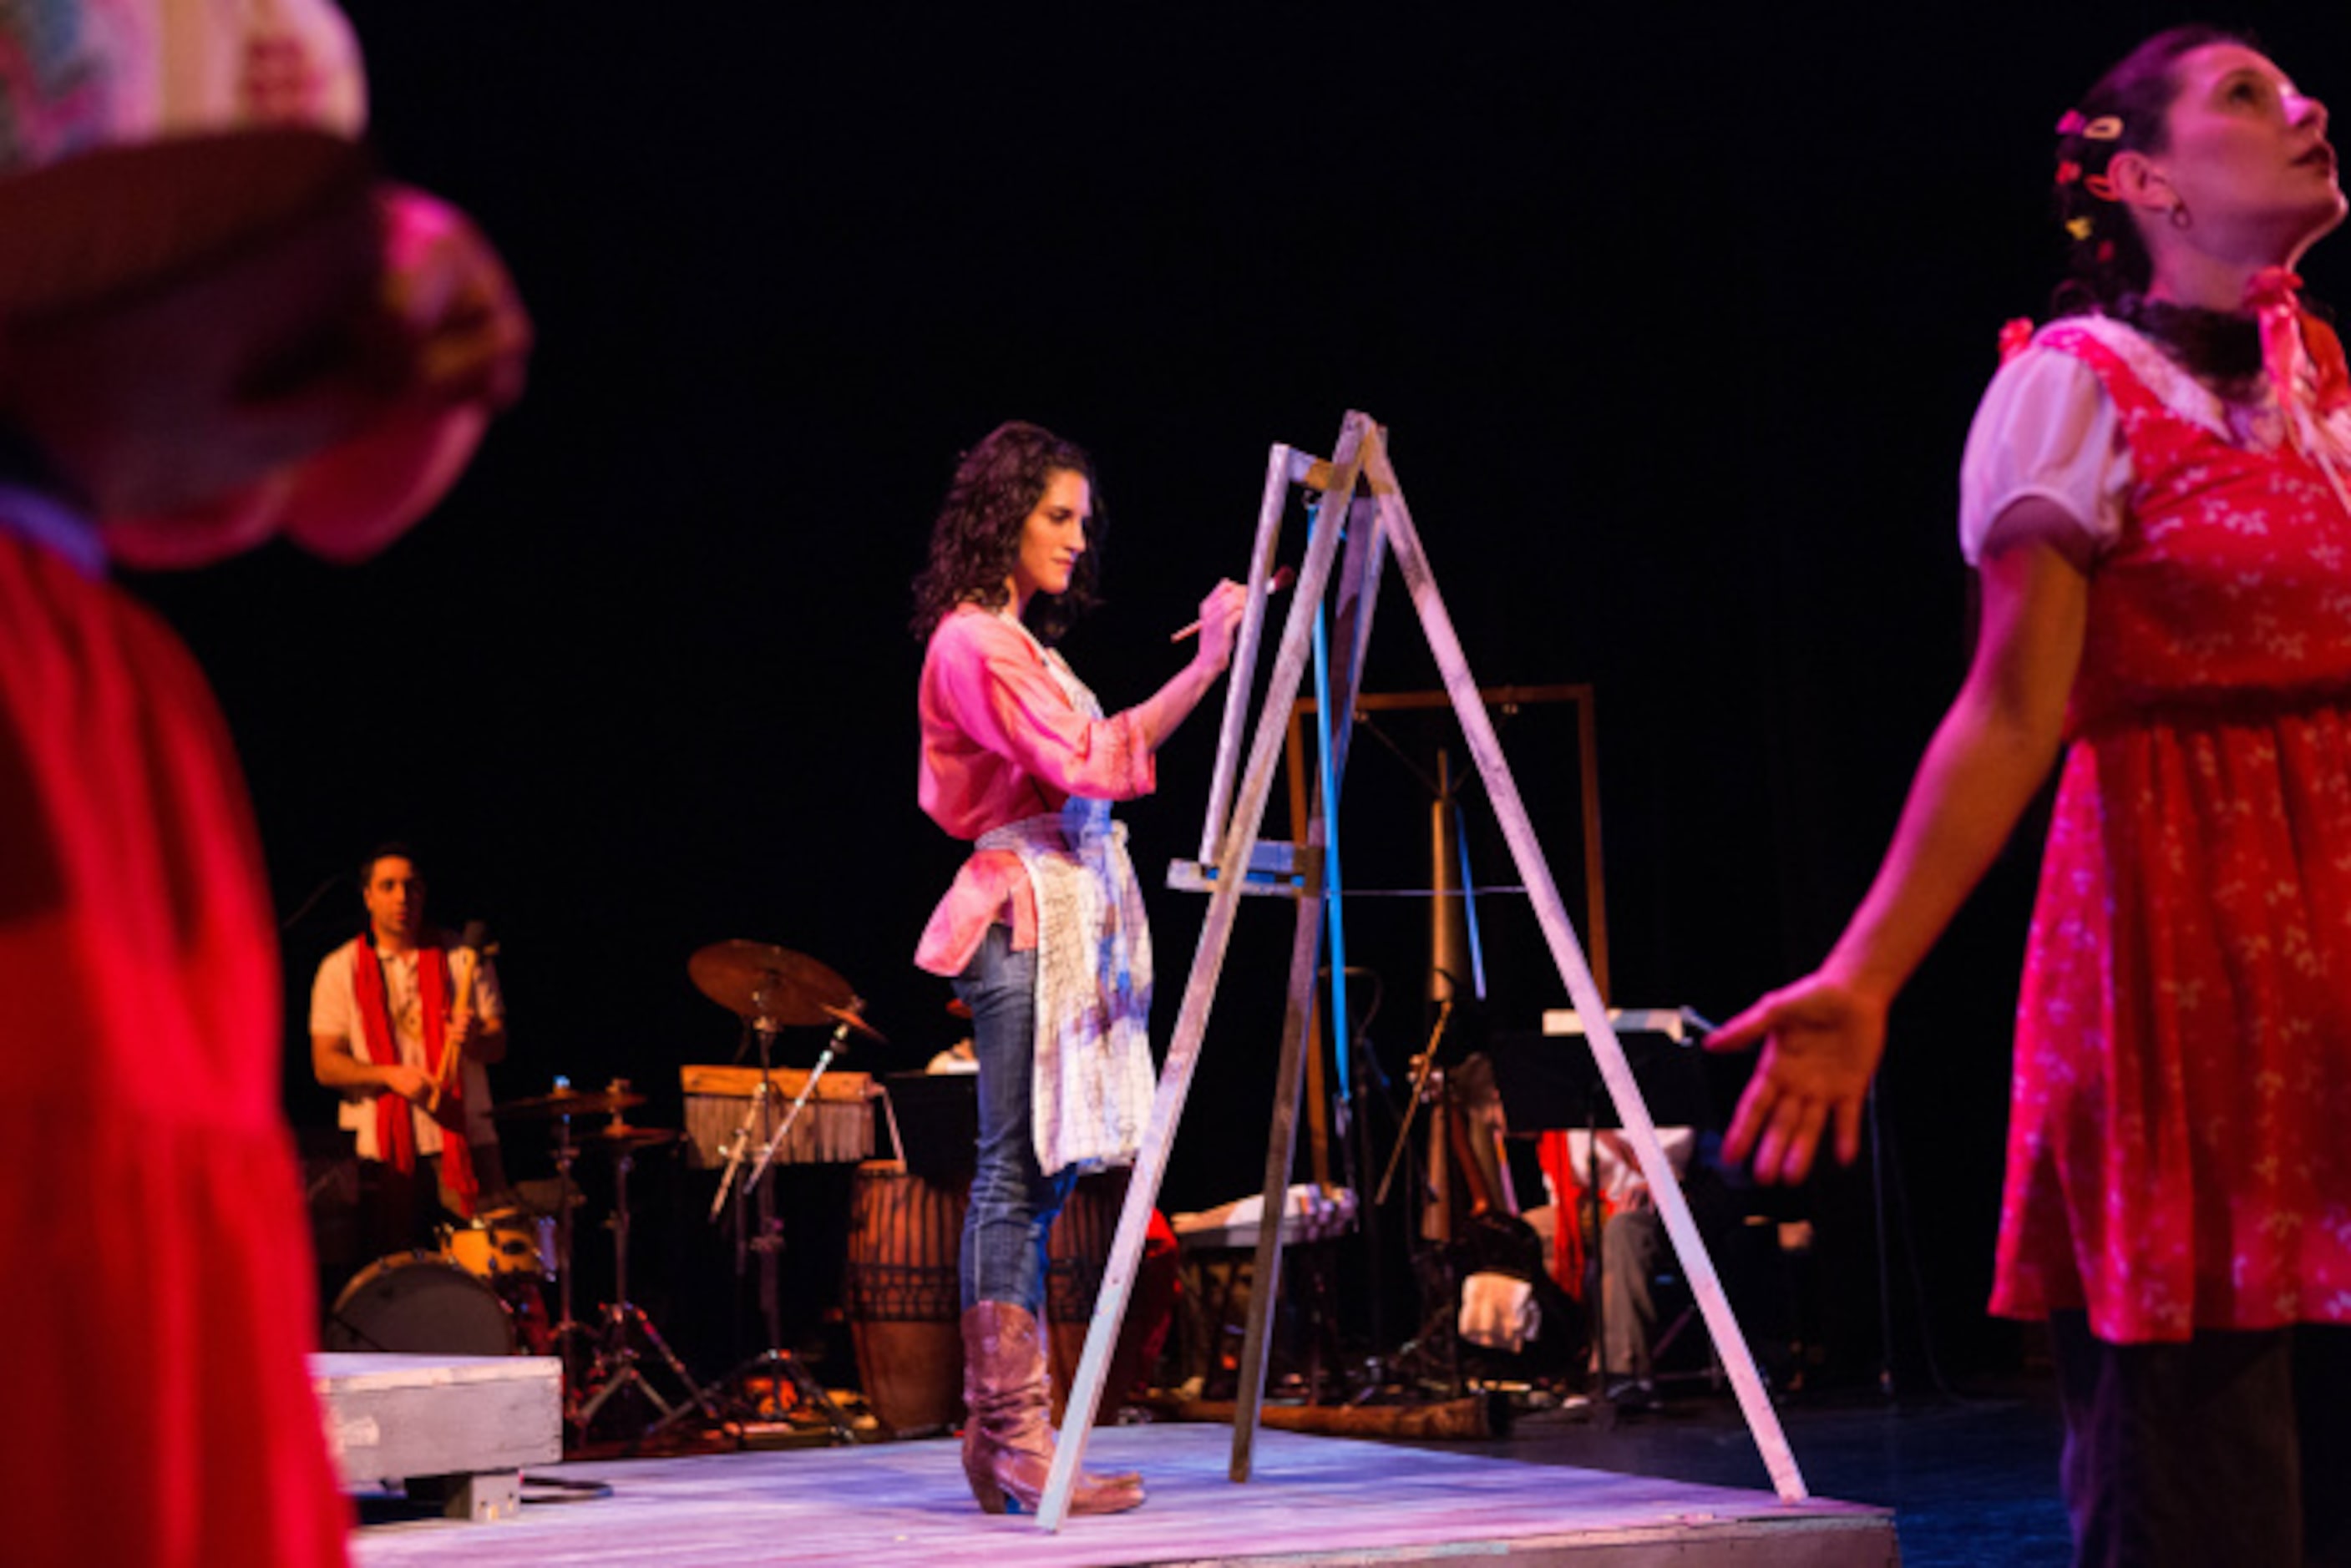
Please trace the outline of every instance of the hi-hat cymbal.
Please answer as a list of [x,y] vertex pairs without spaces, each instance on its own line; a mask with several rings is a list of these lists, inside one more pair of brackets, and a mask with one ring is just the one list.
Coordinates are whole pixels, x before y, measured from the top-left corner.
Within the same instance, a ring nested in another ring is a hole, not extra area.
[[614,1113],[646,1103],[643,1095],[615,1091],[576,1091],[567,1087],[551,1094],[493,1105],[489,1113],[494,1119],[539,1119]]
[[750,1022],[783,1025],[820,1025],[837,1022],[836,1010],[854,1010],[859,1002],[847,981],[818,961],[775,946],[738,939],[712,944],[695,952],[689,961],[689,972],[697,987],[714,1001]]

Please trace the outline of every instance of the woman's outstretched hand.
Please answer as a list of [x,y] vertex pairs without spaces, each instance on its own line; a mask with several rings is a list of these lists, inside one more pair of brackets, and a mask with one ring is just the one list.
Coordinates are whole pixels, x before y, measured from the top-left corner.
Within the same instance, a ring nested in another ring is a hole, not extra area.
[[1732,1163],[1745,1163],[1752,1153],[1754,1176],[1763,1183],[1799,1183],[1808,1176],[1822,1137],[1834,1119],[1837,1158],[1849,1165],[1859,1154],[1862,1113],[1867,1088],[1885,1048],[1886,1002],[1818,973],[1769,994],[1706,1037],[1708,1051],[1737,1051],[1761,1042],[1762,1051],[1725,1137],[1724,1157]]

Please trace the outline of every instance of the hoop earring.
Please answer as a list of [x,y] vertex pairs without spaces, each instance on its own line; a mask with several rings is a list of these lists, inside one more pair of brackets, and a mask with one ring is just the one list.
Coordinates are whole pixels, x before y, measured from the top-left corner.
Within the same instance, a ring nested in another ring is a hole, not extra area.
[[2192,229],[2192,217],[2183,201],[2170,208],[2168,214],[2169,224],[2177,230],[2185,231]]

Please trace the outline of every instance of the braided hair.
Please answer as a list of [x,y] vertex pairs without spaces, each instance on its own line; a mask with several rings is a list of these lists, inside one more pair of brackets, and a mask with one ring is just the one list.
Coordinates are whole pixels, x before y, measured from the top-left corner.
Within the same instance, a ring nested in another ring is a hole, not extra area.
[[2126,317],[2150,282],[2152,262],[2130,211],[2116,198],[2106,180],[2112,159],[2124,151],[2159,155],[2168,146],[2168,112],[2179,91],[2178,63],[2188,54],[2213,44],[2250,42],[2240,35],[2199,24],[2171,28],[2147,39],[2101,78],[2059,123],[2054,201],[2056,217],[2067,234],[2069,275],[2053,296],[2053,312],[2060,316],[2098,310]]
[[[931,534],[928,562],[913,585],[915,609],[910,627],[917,642],[926,642],[939,622],[963,602],[995,610],[1009,601],[1007,582],[1019,553],[1025,526],[1057,472],[1075,472],[1094,485],[1092,463],[1084,450],[1036,424],[1011,421],[996,429],[961,457]],[[1085,529],[1087,548],[1078,558],[1068,590],[1060,596],[1033,595],[1025,619],[1041,641],[1051,644],[1097,599],[1098,556],[1105,522],[1098,494]]]

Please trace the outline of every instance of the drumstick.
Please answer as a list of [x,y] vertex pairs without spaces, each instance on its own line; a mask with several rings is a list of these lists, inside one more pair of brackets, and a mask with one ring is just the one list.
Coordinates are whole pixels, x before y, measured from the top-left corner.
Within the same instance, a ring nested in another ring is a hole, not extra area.
[[[455,1085],[462,1051],[444,1048],[443,1058],[438,1066],[426,1106],[427,1115],[437,1115],[443,1099],[447,1092]],[[457,981],[456,998],[450,1011],[452,1019],[471,1009],[475,971],[479,961],[477,954],[470,954],[461,948],[459,953],[473,957],[475,961],[463,967]]]
[[[476,979],[485,952],[496,950],[494,945],[487,944],[485,922],[468,921],[461,936],[459,948],[452,955],[452,968],[457,971],[455,998],[449,1012],[452,1019],[472,1010]],[[428,1115],[437,1115],[444,1096],[457,1085],[462,1051],[444,1049],[425,1108]],[[460,967],[453,961],[458,957],[469,958],[472,961]]]
[[[1268,596],[1283,591],[1290,587],[1295,579],[1294,570],[1285,564],[1275,571],[1267,587]],[[1200,621],[1196,619],[1171,635],[1171,643],[1183,641],[1197,634],[1200,629]]]

